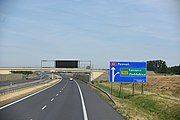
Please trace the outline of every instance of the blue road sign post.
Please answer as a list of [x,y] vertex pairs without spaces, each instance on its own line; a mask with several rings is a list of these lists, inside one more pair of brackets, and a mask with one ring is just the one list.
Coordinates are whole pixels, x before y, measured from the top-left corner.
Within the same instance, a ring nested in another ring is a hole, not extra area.
[[[134,96],[135,83],[140,83],[138,82],[142,83],[142,94],[144,93],[143,88],[145,82],[146,84],[146,62],[110,62],[110,80],[108,80],[112,83],[111,84],[115,82],[119,82],[122,83],[122,92],[123,92],[123,86],[124,86],[123,84],[126,83],[133,83],[133,92],[132,92]],[[111,92],[112,94],[112,91]]]

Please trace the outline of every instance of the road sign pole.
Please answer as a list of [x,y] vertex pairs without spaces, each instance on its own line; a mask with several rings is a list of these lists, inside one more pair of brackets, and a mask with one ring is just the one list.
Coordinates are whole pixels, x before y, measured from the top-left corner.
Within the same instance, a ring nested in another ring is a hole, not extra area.
[[121,84],[123,83],[120,83],[119,86],[119,97],[120,99],[121,89]]
[[135,93],[135,83],[133,81],[132,88],[132,94],[134,97]]
[[122,97],[124,100],[124,83],[122,83]]
[[113,86],[112,85],[113,83],[111,81],[111,96],[112,94],[112,88]]
[[42,78],[42,63],[43,61],[41,59],[41,70],[40,81]]
[[52,81],[54,79],[53,75],[53,71],[52,74]]
[[91,82],[91,72],[89,72],[89,82]]
[[94,80],[93,75],[92,69],[91,71],[91,81],[93,81]]
[[142,81],[142,95],[144,95],[144,83]]

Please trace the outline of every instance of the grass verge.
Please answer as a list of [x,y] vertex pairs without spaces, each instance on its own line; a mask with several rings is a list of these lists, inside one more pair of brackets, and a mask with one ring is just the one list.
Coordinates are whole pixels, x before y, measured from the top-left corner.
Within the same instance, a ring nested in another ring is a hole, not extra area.
[[[139,94],[134,96],[131,95],[131,91],[127,90],[124,91],[124,98],[123,100],[120,96],[119,98],[119,93],[118,88],[114,88],[113,91],[113,100],[115,101],[116,105],[113,106],[116,110],[126,118],[129,120],[164,120],[168,119],[175,120],[179,120],[180,118],[180,101],[175,99],[170,99],[167,97],[161,97],[160,95],[154,94],[146,94],[143,96]],[[107,83],[105,82],[101,82],[103,83],[95,83],[95,85],[109,92],[110,90],[110,86],[105,84]],[[104,94],[96,91],[96,92],[102,96],[106,101],[112,105],[112,104]]]

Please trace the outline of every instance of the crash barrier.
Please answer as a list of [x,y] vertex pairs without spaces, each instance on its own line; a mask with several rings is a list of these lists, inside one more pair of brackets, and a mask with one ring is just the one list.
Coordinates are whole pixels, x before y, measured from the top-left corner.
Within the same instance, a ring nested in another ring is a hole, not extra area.
[[116,105],[110,94],[108,92],[97,86],[96,86],[90,82],[89,82],[82,80],[84,82],[92,86],[97,89],[103,93],[111,100],[114,105]]

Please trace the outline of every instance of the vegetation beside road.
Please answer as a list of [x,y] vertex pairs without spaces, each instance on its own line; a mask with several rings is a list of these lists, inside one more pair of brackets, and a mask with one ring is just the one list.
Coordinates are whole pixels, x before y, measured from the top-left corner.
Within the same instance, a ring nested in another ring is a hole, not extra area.
[[162,60],[153,60],[151,61],[147,61],[147,70],[149,71],[153,71],[156,73],[173,74],[180,75],[180,65],[176,66],[167,67],[166,62]]
[[17,73],[14,73],[10,74],[0,74],[0,82],[10,81],[8,82],[21,79],[30,78],[34,78],[40,76],[36,73],[29,74],[27,75],[28,74]]
[[[113,106],[117,111],[128,119],[131,120],[136,120],[140,119],[145,120],[166,120],[164,119],[179,120],[180,118],[180,99],[178,95],[176,94],[169,94],[172,93],[178,93],[179,89],[179,83],[175,84],[173,82],[176,81],[174,82],[180,81],[179,76],[148,76],[148,78],[149,82],[145,85],[145,94],[143,97],[141,94],[141,85],[136,83],[136,87],[135,96],[132,96],[132,84],[127,83],[126,85],[125,83],[124,94],[124,98],[123,100],[121,93],[119,97],[119,83],[114,83],[113,86],[113,93],[112,97],[115,102],[117,104]],[[173,77],[172,79],[168,79],[173,83],[168,82],[166,86],[170,87],[172,83],[173,89],[166,89],[166,92],[164,92],[163,87],[158,87],[158,90],[155,86],[150,89],[149,90],[150,84],[155,84],[151,81],[153,81],[156,79],[160,79],[161,81],[160,85],[164,79],[166,83],[167,78],[170,78]],[[110,88],[111,84],[107,81],[102,81],[98,82],[94,82],[95,85],[109,92],[110,94]],[[100,94],[108,101],[107,97],[101,93],[97,92]],[[159,92],[156,91],[160,90],[159,91]]]

